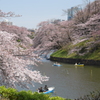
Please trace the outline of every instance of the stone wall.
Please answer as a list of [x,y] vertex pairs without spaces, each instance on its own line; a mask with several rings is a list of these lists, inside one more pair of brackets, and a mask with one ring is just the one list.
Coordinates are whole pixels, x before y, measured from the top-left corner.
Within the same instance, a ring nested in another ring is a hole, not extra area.
[[100,60],[89,60],[79,59],[65,58],[51,57],[50,56],[50,60],[53,61],[61,62],[66,63],[72,64],[79,63],[79,62],[86,65],[95,65],[99,66],[100,64]]

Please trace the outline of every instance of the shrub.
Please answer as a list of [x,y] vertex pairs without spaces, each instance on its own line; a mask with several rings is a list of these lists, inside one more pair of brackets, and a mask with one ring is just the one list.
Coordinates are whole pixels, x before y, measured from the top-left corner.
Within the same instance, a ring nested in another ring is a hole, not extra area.
[[55,97],[51,97],[50,100],[70,100],[72,99],[67,99],[57,96]]
[[2,97],[12,100],[16,99],[18,91],[16,89],[10,88],[6,88],[5,86],[1,86],[0,88],[0,92],[1,96]]
[[[50,95],[45,94],[36,92],[28,91],[23,91],[25,90],[21,91],[17,91],[16,89],[11,88],[7,88],[4,86],[0,86],[0,93],[1,97],[0,100],[1,100],[2,97],[2,100],[66,100],[64,98],[60,97],[50,97]],[[6,99],[3,99],[4,98]]]
[[34,100],[32,99],[33,93],[30,91],[20,91],[19,93],[18,91],[17,100]]

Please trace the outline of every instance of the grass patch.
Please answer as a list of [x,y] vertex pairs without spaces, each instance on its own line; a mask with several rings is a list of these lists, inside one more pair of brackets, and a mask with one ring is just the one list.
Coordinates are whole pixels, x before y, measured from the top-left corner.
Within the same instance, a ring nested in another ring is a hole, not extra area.
[[72,53],[68,55],[67,54],[67,58],[75,58],[76,55],[78,55],[74,52]]
[[[90,40],[86,40],[81,42],[74,45],[72,44],[70,44],[55,52],[50,56],[52,57],[67,58],[83,59],[98,60],[100,60],[100,48],[98,44],[93,44],[95,45],[94,48],[90,48],[88,53],[86,53],[87,49],[85,48],[89,47],[90,43],[90,42],[94,41],[92,37]],[[81,52],[80,50],[78,52],[78,48],[79,49],[81,48]],[[78,54],[80,53],[83,53],[83,55]],[[72,50],[74,51],[70,53],[71,50]],[[76,50],[77,51],[74,50],[75,48]]]
[[61,49],[55,52],[50,56],[54,57],[57,57],[66,58],[67,54],[67,51],[65,49]]
[[100,49],[98,50],[96,50],[92,53],[89,52],[88,54],[82,56],[78,56],[77,54],[76,58],[88,59],[93,60],[100,60]]

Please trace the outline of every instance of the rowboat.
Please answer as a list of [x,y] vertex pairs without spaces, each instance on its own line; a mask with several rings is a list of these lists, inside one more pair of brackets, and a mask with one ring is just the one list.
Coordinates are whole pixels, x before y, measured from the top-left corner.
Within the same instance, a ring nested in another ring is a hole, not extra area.
[[82,67],[85,65],[83,64],[79,64],[75,63],[75,66]]
[[42,93],[44,94],[47,94],[55,92],[54,91],[55,87],[50,87],[49,86],[48,91]]
[[60,67],[61,65],[62,64],[58,64],[54,63],[53,66],[57,66]]

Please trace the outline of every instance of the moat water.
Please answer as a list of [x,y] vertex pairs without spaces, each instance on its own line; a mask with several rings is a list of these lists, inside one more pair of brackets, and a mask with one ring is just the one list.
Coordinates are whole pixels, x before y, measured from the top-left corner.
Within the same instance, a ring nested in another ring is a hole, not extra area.
[[29,89],[32,90],[34,92],[35,92],[37,88],[42,86],[43,87],[45,86],[43,85],[48,85],[48,87],[52,87],[53,85],[55,88],[55,92],[51,95],[54,96],[60,96],[60,97],[73,99],[78,98],[82,96],[90,94],[90,92],[98,90],[100,90],[100,66],[89,66],[85,65],[84,67],[75,67],[74,64],[69,64],[61,63],[62,67],[52,66],[54,62],[47,60],[43,60],[43,63],[42,64],[38,64],[38,66],[31,66],[35,69],[33,70],[38,70],[44,75],[46,75],[50,77],[50,80],[47,82],[43,82],[43,84],[39,84],[35,83],[35,87],[34,88],[32,87]]

